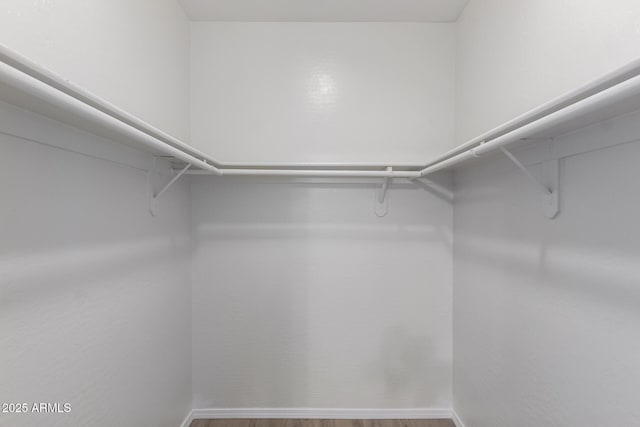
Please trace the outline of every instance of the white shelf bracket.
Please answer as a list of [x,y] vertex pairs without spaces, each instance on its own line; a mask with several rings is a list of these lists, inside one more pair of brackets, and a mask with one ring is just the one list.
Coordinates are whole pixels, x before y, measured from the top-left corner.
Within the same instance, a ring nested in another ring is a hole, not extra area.
[[157,202],[162,195],[191,167],[191,164],[188,164],[176,174],[157,192],[154,191],[154,182],[153,175],[157,174],[156,168],[157,166],[157,157],[154,157],[152,169],[148,171],[149,200],[149,211],[152,216],[157,216]]
[[510,151],[503,147],[499,148],[505,155],[509,159],[523,172],[525,176],[534,186],[538,191],[542,193],[543,201],[543,212],[547,218],[552,219],[556,217],[559,213],[559,159],[555,159],[547,162],[550,185],[545,185],[530,172],[525,165],[520,162]]
[[386,170],[389,174],[389,176],[385,178],[380,188],[376,192],[374,213],[379,217],[383,217],[387,215],[388,211],[388,201],[387,194],[388,188],[391,178],[392,167],[387,167]]

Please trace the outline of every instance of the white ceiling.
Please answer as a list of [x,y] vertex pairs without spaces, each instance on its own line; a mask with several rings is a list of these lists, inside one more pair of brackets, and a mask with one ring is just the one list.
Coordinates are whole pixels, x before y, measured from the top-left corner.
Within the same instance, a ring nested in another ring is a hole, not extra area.
[[179,0],[190,19],[196,21],[274,21],[319,22],[385,21],[394,22],[454,22],[466,5],[469,0]]

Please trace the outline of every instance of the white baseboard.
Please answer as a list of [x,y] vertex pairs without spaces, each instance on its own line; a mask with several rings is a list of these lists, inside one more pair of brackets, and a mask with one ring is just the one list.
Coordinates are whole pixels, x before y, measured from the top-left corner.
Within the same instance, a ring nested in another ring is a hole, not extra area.
[[456,427],[465,427],[464,423],[462,421],[455,411],[452,411],[452,415],[451,417]]
[[190,411],[185,418],[181,424],[180,427],[189,427],[194,419],[193,416],[193,411]]
[[248,418],[293,418],[316,419],[448,419],[452,418],[452,409],[430,408],[373,409],[331,408],[203,408],[193,410],[191,414],[192,419]]

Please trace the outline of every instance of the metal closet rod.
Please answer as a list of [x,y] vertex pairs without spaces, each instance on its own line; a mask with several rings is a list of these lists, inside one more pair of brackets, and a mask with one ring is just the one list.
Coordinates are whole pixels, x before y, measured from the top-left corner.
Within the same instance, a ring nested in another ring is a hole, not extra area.
[[309,176],[340,177],[371,177],[416,178],[420,175],[419,171],[399,171],[353,170],[321,170],[257,169],[223,169],[215,166],[157,138],[93,106],[82,100],[61,91],[48,83],[26,73],[6,63],[0,63],[0,80],[4,84],[70,113],[89,123],[103,127],[117,133],[125,138],[135,141],[151,149],[156,150],[200,169],[200,174],[228,175]]
[[[0,77],[19,89],[43,99],[52,104],[66,109],[83,117],[91,115],[94,122],[100,115],[88,108],[82,113],[80,105],[66,99],[63,94],[131,127],[146,134],[144,138],[135,132],[126,131],[120,126],[119,130],[127,136],[145,145],[215,174],[222,175],[225,167],[257,169],[262,168],[282,168],[283,172],[291,168],[316,168],[312,176],[351,176],[349,168],[371,169],[388,167],[418,169],[426,166],[426,162],[362,162],[314,163],[304,162],[282,163],[230,163],[226,164],[164,132],[102,98],[78,86],[0,43],[0,61],[33,79],[20,78],[3,66]],[[151,143],[149,137],[181,151],[189,157],[176,156],[174,150],[165,150],[163,145]],[[356,170],[355,172],[367,172],[366,176],[377,177],[382,172],[387,176],[387,172],[379,171]],[[115,131],[113,122],[105,117],[105,125]],[[57,91],[46,91],[37,81]],[[294,169],[290,175],[299,176]],[[324,171],[319,168],[338,169]],[[237,172],[230,172],[229,175],[237,175]],[[407,176],[415,176],[407,172]],[[31,86],[40,86],[35,89]],[[74,104],[71,108],[68,104]]]
[[[543,130],[567,120],[587,114],[629,96],[637,90],[637,77],[640,72],[640,60],[633,61],[627,65],[522,115],[426,163],[400,163],[394,164],[372,163],[284,163],[222,164],[208,155],[156,128],[99,97],[85,90],[6,47],[0,43],[0,79],[6,84],[84,119],[91,123],[103,126],[123,136],[201,169],[189,174],[210,174],[221,175],[339,177],[404,178],[413,179],[433,173],[516,141],[537,131]],[[392,171],[388,167],[422,169],[405,171]],[[386,170],[363,170],[382,167]]]
[[221,174],[219,169],[164,142],[124,122],[93,107],[82,101],[64,93],[46,83],[28,75],[5,63],[0,63],[0,80],[3,84],[12,87],[33,97],[73,114],[89,123],[103,127],[123,137],[137,142],[149,148],[156,150],[214,174]]
[[0,43],[0,61],[45,84],[89,106],[147,134],[169,145],[196,156],[215,166],[217,163],[213,158],[176,138],[160,130],[104,99],[67,80],[53,72]]
[[448,158],[434,163],[430,166],[420,171],[420,176],[425,176],[447,168],[452,167],[465,161],[485,154],[544,131],[572,120],[581,118],[605,109],[616,103],[632,99],[640,96],[640,69],[638,69],[635,76],[623,81],[583,99],[555,111],[536,120],[487,141],[482,141],[474,147]]
[[435,165],[482,143],[499,137],[531,123],[598,93],[634,77],[640,74],[640,59],[636,59],[583,85],[522,114],[458,146],[426,163],[425,170],[431,166]]
[[[430,162],[419,173],[407,172],[378,171],[373,175],[359,175],[357,171],[352,175],[341,176],[399,177],[413,179],[425,176],[454,166],[505,146],[568,121],[580,118],[604,109],[614,104],[640,95],[640,59],[633,61],[574,90],[569,92],[455,148]],[[312,171],[298,170],[268,170],[232,169],[222,171],[226,175],[287,175],[310,176]],[[326,174],[322,170],[313,176],[332,176],[330,172]],[[190,171],[193,175],[208,174],[204,171]]]
[[[378,171],[356,170],[325,170],[303,169],[222,169],[221,171],[223,176],[281,176],[304,177],[340,177],[347,178],[351,177],[358,178],[400,178],[415,179],[420,178],[420,171],[396,171],[390,170]],[[210,175],[211,173],[201,170],[192,170],[185,173],[189,175]]]

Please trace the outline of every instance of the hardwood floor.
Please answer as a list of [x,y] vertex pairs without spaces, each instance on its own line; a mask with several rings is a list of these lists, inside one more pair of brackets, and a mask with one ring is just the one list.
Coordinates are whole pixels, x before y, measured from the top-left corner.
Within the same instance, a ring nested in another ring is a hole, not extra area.
[[329,420],[325,419],[321,420],[303,419],[217,419],[213,420],[194,420],[189,427],[455,427],[451,420],[345,420]]

